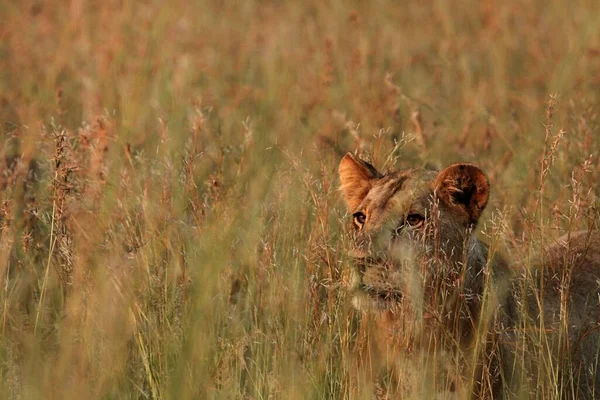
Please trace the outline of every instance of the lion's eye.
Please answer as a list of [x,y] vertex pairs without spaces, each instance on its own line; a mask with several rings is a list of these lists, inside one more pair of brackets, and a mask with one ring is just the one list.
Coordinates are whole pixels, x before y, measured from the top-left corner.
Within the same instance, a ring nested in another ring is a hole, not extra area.
[[410,226],[414,228],[422,226],[424,222],[424,218],[422,215],[418,214],[409,214],[406,219],[406,223]]
[[362,212],[357,212],[353,214],[353,219],[354,223],[358,228],[362,228],[364,224],[366,221],[366,215]]
[[403,222],[394,231],[395,236],[399,236],[404,228],[407,226],[411,228],[420,228],[423,224],[425,220],[425,219],[422,215],[418,214],[409,214]]

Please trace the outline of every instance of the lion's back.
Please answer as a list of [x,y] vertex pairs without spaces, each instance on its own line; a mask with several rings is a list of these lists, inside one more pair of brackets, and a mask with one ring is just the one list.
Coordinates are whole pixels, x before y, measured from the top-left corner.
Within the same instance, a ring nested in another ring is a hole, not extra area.
[[596,323],[600,323],[600,231],[595,230],[591,231],[582,231],[566,235],[556,240],[556,242],[549,246],[542,261],[544,267],[545,285],[546,283],[545,294],[555,302],[568,300],[570,305],[571,317]]
[[544,314],[546,327],[554,331],[563,331],[569,339],[567,343],[570,352],[574,375],[578,375],[578,398],[593,398],[593,393],[600,391],[600,349],[600,231],[583,231],[563,236],[548,248],[543,261],[544,271]]

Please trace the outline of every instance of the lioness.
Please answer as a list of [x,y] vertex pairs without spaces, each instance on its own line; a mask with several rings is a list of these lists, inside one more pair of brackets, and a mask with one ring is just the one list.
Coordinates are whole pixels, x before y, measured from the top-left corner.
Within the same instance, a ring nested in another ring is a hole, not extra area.
[[[600,235],[596,232],[584,232],[563,238],[547,250],[538,268],[520,270],[508,267],[500,258],[488,256],[489,248],[472,233],[488,201],[490,186],[485,173],[474,164],[453,164],[440,171],[413,169],[381,174],[370,164],[348,153],[340,162],[339,173],[343,195],[352,218],[352,248],[353,282],[350,290],[354,306],[376,321],[379,349],[393,369],[408,365],[396,378],[400,394],[425,395],[454,392],[459,396],[494,398],[518,396],[586,398],[600,397],[600,334]],[[420,374],[428,376],[420,388],[411,386],[411,377]]]

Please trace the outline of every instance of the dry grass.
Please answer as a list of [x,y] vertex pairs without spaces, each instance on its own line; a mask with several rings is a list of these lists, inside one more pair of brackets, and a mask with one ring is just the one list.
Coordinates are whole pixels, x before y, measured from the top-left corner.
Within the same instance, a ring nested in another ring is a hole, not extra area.
[[[515,263],[527,266],[540,246],[563,232],[595,225],[599,179],[600,5],[596,0],[569,2],[557,0],[466,1],[374,2],[217,2],[51,1],[25,0],[0,5],[0,129],[3,139],[0,185],[0,277],[1,287],[0,394],[12,398],[370,398],[377,383],[371,382],[367,321],[351,309],[345,295],[344,212],[337,190],[336,167],[342,152],[360,147],[379,166],[414,166],[464,160],[477,162],[490,174],[493,198],[479,230],[511,254]],[[547,386],[546,399],[554,395],[552,370],[538,384]]]

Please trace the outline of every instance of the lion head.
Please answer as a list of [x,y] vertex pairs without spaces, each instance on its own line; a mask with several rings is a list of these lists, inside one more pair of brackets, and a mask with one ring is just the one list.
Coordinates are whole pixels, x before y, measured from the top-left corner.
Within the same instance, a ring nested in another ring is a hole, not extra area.
[[407,296],[413,301],[445,303],[446,307],[451,306],[453,297],[459,296],[466,297],[479,295],[481,285],[481,267],[485,264],[487,249],[471,234],[488,201],[489,193],[489,182],[484,172],[474,164],[453,164],[440,171],[421,169],[400,170],[383,174],[379,172],[370,164],[348,153],[340,162],[339,173],[343,195],[352,218],[351,226],[353,269],[353,283],[351,289],[354,304],[358,309],[372,308],[389,310],[406,301]]

